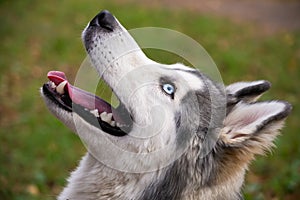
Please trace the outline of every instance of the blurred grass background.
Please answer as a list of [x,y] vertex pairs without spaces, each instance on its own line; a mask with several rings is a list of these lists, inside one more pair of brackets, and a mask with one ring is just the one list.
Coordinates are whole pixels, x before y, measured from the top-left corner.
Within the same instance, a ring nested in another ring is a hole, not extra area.
[[[204,46],[217,64],[226,85],[235,81],[265,79],[271,81],[273,85],[272,89],[265,95],[263,99],[283,99],[292,103],[294,107],[292,115],[287,119],[287,125],[282,134],[276,142],[277,148],[267,157],[260,157],[251,165],[244,190],[245,198],[249,200],[272,199],[300,199],[300,136],[299,131],[300,113],[299,108],[300,88],[300,33],[295,31],[273,34],[268,36],[261,34],[257,28],[250,25],[234,24],[225,19],[179,9],[175,10],[164,8],[150,8],[145,5],[138,5],[115,0],[109,2],[92,0],[60,1],[56,0],[48,1],[26,0],[18,1],[0,0],[0,36],[1,40],[0,51],[0,199],[54,199],[66,183],[66,179],[71,171],[77,166],[78,161],[85,152],[84,146],[77,137],[48,112],[39,94],[39,88],[47,80],[46,75],[49,70],[60,70],[65,72],[70,80],[74,80],[75,74],[86,55],[80,37],[81,32],[90,19],[102,9],[108,9],[122,22],[127,29],[148,26],[170,28],[181,32],[191,37]],[[172,57],[165,61],[165,54],[148,51],[149,56],[161,62],[173,62]]]

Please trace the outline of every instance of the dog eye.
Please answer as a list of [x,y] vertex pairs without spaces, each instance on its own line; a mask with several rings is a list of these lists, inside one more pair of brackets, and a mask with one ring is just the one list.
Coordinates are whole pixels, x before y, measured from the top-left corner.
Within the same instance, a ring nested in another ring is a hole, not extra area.
[[173,85],[166,83],[168,84],[164,84],[162,87],[162,88],[166,94],[170,95],[173,99],[174,97],[175,89]]

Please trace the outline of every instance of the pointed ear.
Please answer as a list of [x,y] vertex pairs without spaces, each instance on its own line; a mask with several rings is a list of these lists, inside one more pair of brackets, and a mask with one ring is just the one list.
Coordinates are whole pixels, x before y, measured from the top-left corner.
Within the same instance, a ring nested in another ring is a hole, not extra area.
[[271,83],[267,81],[263,80],[258,80],[260,81],[246,82],[238,82],[231,84],[226,87],[227,99],[227,106],[231,106],[241,101],[242,100],[246,102],[252,102],[256,101],[259,97],[271,87]]
[[282,101],[271,101],[269,102],[262,102],[250,103],[241,102],[235,105],[232,110],[228,114],[225,119],[223,123],[224,127],[222,128],[220,138],[225,145],[233,147],[238,147],[248,153],[257,154],[262,154],[266,150],[273,146],[273,141],[278,134],[283,125],[284,120],[288,115],[291,111],[292,107],[289,103]]

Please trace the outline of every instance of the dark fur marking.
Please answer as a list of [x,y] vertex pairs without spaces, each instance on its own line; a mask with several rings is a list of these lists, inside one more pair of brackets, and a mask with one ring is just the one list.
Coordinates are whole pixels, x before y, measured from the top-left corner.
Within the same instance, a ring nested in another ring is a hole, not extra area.
[[176,112],[175,116],[175,120],[174,118],[176,125],[176,133],[180,127],[181,123],[181,114],[178,112]]
[[263,93],[269,89],[270,89],[271,85],[271,83],[267,81],[264,81],[264,83],[247,87],[240,90],[235,94],[236,98],[240,99],[246,96],[255,96],[259,95]]
[[264,81],[263,83],[247,87],[243,88],[242,88],[235,93],[233,94],[229,93],[228,92],[227,97],[228,113],[229,113],[233,105],[234,105],[241,101],[242,99],[251,98],[258,96],[270,89],[271,85],[271,83],[267,81]]
[[161,179],[154,182],[145,189],[142,195],[139,199],[140,200],[176,200],[181,199],[181,196],[183,191],[187,184],[186,175],[186,173],[187,167],[178,161],[175,161],[172,166],[168,169],[165,175]]

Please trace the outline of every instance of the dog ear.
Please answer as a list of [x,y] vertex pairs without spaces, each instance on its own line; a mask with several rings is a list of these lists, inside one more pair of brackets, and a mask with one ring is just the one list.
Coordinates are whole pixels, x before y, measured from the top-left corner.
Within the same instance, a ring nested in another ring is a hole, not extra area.
[[268,102],[260,102],[250,103],[240,102],[234,106],[230,112],[227,115],[223,123],[223,127],[221,130],[220,138],[225,146],[230,147],[235,147],[242,150],[247,153],[256,154],[263,154],[265,150],[267,150],[273,146],[273,141],[278,134],[283,125],[284,120],[288,115],[291,111],[292,107],[289,103],[282,101],[272,101]]
[[242,100],[246,102],[252,102],[256,101],[259,97],[271,87],[271,83],[267,81],[263,80],[259,80],[261,81],[245,82],[238,82],[231,84],[226,87],[227,99],[227,105],[230,106],[235,104],[241,101]]

